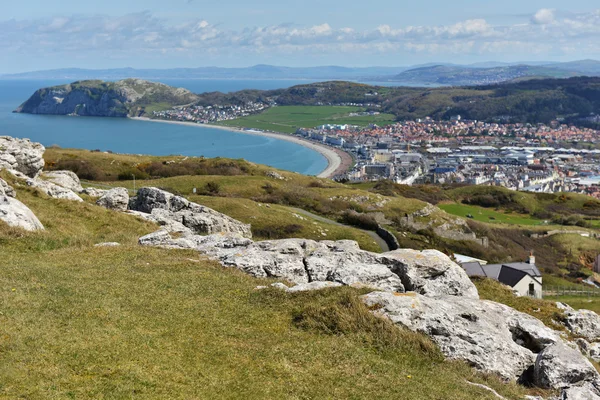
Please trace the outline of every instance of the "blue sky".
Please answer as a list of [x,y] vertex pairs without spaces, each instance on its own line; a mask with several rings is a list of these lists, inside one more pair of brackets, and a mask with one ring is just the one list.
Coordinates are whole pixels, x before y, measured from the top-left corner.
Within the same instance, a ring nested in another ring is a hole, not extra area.
[[98,2],[75,0],[35,0],[23,1],[3,0],[0,15],[0,49],[3,55],[0,73],[69,67],[100,68],[120,67],[153,68],[208,66],[247,66],[262,63],[295,66],[334,65],[361,66],[375,65],[398,66],[432,62],[466,63],[488,61],[560,61],[600,57],[600,3],[589,0],[556,1],[552,0],[487,0],[421,1],[381,0],[373,1],[307,0],[290,2],[270,0],[254,1],[228,0],[216,1],[194,0],[105,0]]

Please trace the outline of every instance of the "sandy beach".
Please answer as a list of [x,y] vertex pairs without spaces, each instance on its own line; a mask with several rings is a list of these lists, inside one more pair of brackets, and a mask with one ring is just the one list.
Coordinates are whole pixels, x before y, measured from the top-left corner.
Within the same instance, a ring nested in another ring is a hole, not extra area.
[[131,119],[141,121],[165,123],[197,127],[206,127],[231,131],[241,133],[274,138],[291,142],[298,144],[316,151],[325,157],[328,163],[328,167],[316,176],[322,178],[330,178],[349,169],[352,165],[353,161],[352,157],[347,153],[339,149],[334,148],[319,144],[287,134],[249,130],[210,124],[201,124],[179,121],[173,121],[154,119],[143,117],[136,117]]

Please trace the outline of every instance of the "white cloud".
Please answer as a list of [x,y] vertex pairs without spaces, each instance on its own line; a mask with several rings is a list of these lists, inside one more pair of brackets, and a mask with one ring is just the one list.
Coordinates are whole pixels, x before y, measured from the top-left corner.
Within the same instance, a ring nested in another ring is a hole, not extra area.
[[58,17],[50,19],[18,21],[14,20],[0,21],[0,51],[31,55],[31,57],[57,54],[72,57],[105,55],[116,58],[131,58],[149,54],[174,54],[195,57],[201,54],[208,54],[239,58],[249,54],[273,55],[302,54],[340,54],[388,56],[390,52],[402,51],[413,53],[435,54],[440,56],[489,54],[493,58],[500,52],[526,55],[542,51],[550,55],[571,53],[575,47],[582,52],[600,52],[597,44],[600,37],[600,10],[560,17],[552,9],[541,9],[528,22],[505,26],[491,24],[484,19],[471,19],[444,26],[397,26],[383,25],[361,30],[345,26],[337,27],[325,22],[308,26],[276,25],[227,29],[203,19],[193,19],[177,23],[156,17],[147,11],[115,17],[96,15],[81,15]]
[[535,13],[532,17],[532,23],[541,25],[545,25],[553,23],[555,20],[555,10],[551,9],[541,9]]

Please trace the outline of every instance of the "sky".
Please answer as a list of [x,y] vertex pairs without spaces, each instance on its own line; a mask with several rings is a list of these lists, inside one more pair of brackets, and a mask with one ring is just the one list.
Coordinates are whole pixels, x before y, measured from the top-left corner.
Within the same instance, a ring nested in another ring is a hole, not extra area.
[[208,66],[239,67],[263,64],[294,66],[338,65],[345,66],[404,66],[435,62],[463,64],[492,61],[510,62],[527,61],[567,61],[592,58],[600,59],[600,5],[597,0],[501,0],[422,0],[418,1],[390,0],[305,0],[299,1],[249,0],[105,0],[93,2],[78,0],[0,0],[0,74],[59,68],[163,68]]

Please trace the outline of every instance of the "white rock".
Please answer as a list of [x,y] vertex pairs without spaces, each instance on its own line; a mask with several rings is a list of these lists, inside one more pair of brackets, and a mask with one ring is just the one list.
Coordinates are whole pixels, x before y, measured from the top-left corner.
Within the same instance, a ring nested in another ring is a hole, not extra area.
[[0,219],[10,226],[13,227],[18,227],[28,231],[33,231],[44,230],[43,225],[30,209],[17,199],[4,195],[0,195]]
[[0,136],[0,168],[9,169],[13,169],[33,178],[37,177],[43,168],[44,164],[43,154],[46,149],[39,143],[32,142],[28,139],[18,139],[6,136]]
[[64,188],[72,190],[74,192],[79,193],[83,192],[83,188],[77,175],[71,171],[51,171],[43,174],[44,179],[56,184]]
[[35,188],[41,191],[50,197],[57,199],[61,199],[80,202],[84,202],[76,193],[69,189],[60,186],[54,183],[46,181],[39,179],[31,179],[31,178],[26,181],[27,185]]
[[153,213],[155,209],[163,210],[161,214],[162,219],[168,219],[180,223],[191,230],[195,233],[200,234],[233,233],[239,234],[249,238],[252,236],[250,226],[209,208],[189,201],[181,196],[177,196],[162,190],[150,187],[140,189],[135,197],[130,200],[129,207],[132,211],[137,211],[149,214]]
[[96,204],[105,208],[116,211],[121,211],[123,212],[127,210],[129,202],[129,191],[125,188],[120,187],[118,188],[114,188],[106,192],[101,198],[97,200]]
[[287,292],[293,293],[295,292],[299,292],[314,291],[344,286],[342,284],[335,282],[320,282],[314,282],[296,285],[288,289],[287,288]]
[[386,292],[375,292],[361,297],[367,306],[375,308],[374,313],[390,319],[393,323],[427,335],[436,343],[447,358],[464,360],[477,369],[489,373],[495,373],[508,380],[515,380],[523,377],[525,372],[533,366],[536,356],[534,352],[561,340],[557,334],[538,320],[502,304],[465,297],[447,296],[432,298],[415,293],[397,294]]
[[473,298],[479,298],[477,290],[463,269],[444,254],[436,250],[428,250],[420,251],[409,249],[402,249],[382,254],[382,256],[395,261],[395,265],[391,268],[394,273],[401,277],[406,290],[416,292],[426,296],[437,296],[444,295],[461,296]]
[[107,190],[89,187],[88,188],[84,188],[81,193],[85,194],[91,197],[98,198],[103,196],[107,191]]
[[571,309],[565,311],[565,325],[574,335],[582,337],[590,341],[600,341],[600,316],[595,312],[588,310],[575,310]]
[[16,197],[16,193],[14,189],[10,186],[9,186],[7,182],[0,178],[0,196]]
[[535,363],[534,374],[534,383],[541,388],[556,389],[560,389],[587,382],[600,381],[600,376],[591,363],[578,351],[570,347],[563,343],[555,343],[542,350],[538,355]]
[[600,384],[596,383],[589,382],[585,382],[578,385],[574,385],[569,387],[565,389],[561,392],[560,400],[600,400]]

